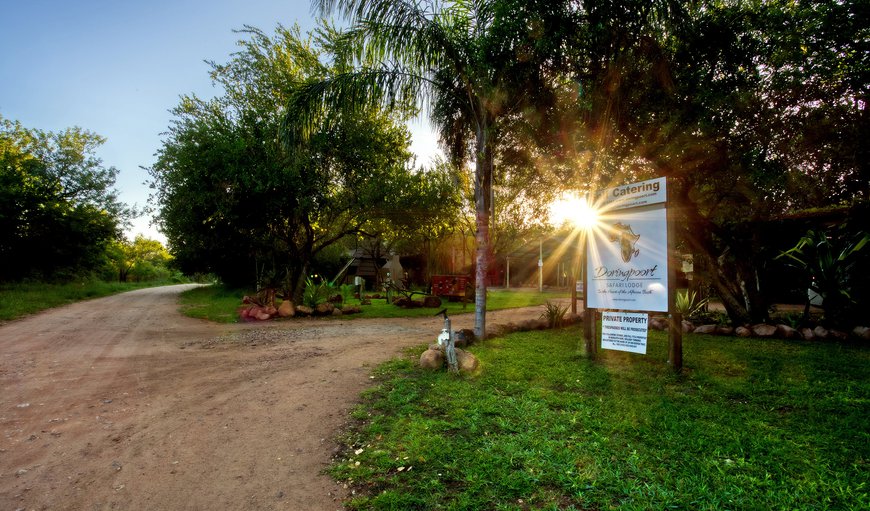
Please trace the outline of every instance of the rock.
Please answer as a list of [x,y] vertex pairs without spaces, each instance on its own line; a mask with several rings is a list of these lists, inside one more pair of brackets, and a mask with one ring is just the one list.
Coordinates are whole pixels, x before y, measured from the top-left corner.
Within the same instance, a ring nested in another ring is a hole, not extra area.
[[298,305],[300,306],[296,306],[296,311],[297,315],[308,316],[309,316],[313,315],[314,311],[313,309],[307,306],[303,305]]
[[715,332],[717,335],[730,336],[734,334],[734,329],[733,327],[725,326],[717,326],[716,328],[716,332]]
[[786,339],[794,339],[800,337],[799,332],[795,329],[787,325],[781,324],[776,324],[776,335],[781,338]]
[[248,306],[244,306],[239,309],[239,316],[240,320],[245,321],[250,321],[254,319],[255,318],[250,317],[250,308],[252,308]]
[[709,325],[702,325],[694,329],[694,333],[698,334],[711,335],[717,333],[717,325],[707,324]]
[[473,330],[469,329],[462,329],[454,332],[454,342],[456,347],[462,348],[470,346],[474,343],[475,338]]
[[270,305],[263,308],[263,312],[268,315],[272,316],[276,315],[278,311],[275,307]]
[[820,325],[813,329],[813,333],[816,338],[823,340],[827,339],[829,336],[829,331],[822,326]]
[[563,319],[563,325],[573,325],[582,322],[582,316],[579,314],[568,312]]
[[360,305],[371,305],[371,300],[369,299],[363,299],[360,301]]
[[343,311],[342,310],[338,308],[334,308],[332,312],[332,316],[341,316],[343,315]]
[[735,329],[735,334],[739,337],[749,337],[752,335],[752,331],[748,328],[744,326],[740,326]]
[[346,315],[349,314],[357,314],[362,312],[362,311],[361,307],[357,306],[352,306],[348,305],[341,308],[342,313]]
[[856,326],[852,331],[853,336],[859,339],[866,340],[870,340],[870,328],[862,326]]
[[424,301],[418,300],[410,300],[409,307],[414,308],[421,308],[425,306]]
[[804,340],[811,341],[815,339],[815,335],[813,330],[807,327],[806,327],[799,329],[799,334]]
[[296,308],[291,300],[284,300],[278,308],[278,317],[291,317],[295,316],[296,312]]
[[441,307],[442,301],[439,297],[435,296],[426,296],[423,301],[423,307],[430,308],[436,308]]
[[392,303],[397,306],[402,307],[410,307],[411,305],[411,300],[407,298],[403,297],[398,297],[394,299]]
[[343,296],[340,294],[335,294],[337,295],[333,295],[328,298],[328,302],[335,304],[339,304],[343,302]]
[[684,320],[681,322],[682,332],[685,333],[691,333],[693,332],[695,328],[693,324],[689,321]]
[[443,353],[444,348],[443,346],[438,344],[439,343],[433,343],[429,345],[427,349],[431,350],[442,351]]
[[479,361],[476,356],[469,352],[460,349],[456,349],[457,364],[460,371],[465,372],[474,372],[479,366]]
[[428,349],[421,354],[419,363],[422,368],[427,369],[441,369],[445,363],[445,354],[440,350]]
[[254,299],[247,295],[245,295],[244,297],[243,295],[242,302],[244,304],[251,304],[255,303]]
[[325,302],[317,305],[314,311],[314,315],[323,316],[331,315],[335,309],[335,306],[331,303]]
[[655,330],[662,331],[667,330],[668,326],[668,320],[661,318],[652,318],[649,322],[649,328]]
[[266,312],[266,308],[261,307],[259,306],[253,305],[243,309],[240,313],[240,318],[247,321],[252,321],[256,320],[263,321],[271,319],[271,315]]
[[764,338],[770,338],[774,336],[778,329],[774,326],[766,324],[756,324],[751,327],[751,331],[754,336]]
[[529,319],[520,322],[518,326],[520,331],[529,331],[537,329],[537,320],[533,319]]
[[844,341],[848,339],[849,336],[848,333],[838,330],[833,330],[833,329],[829,331],[829,338],[832,338],[840,341]]

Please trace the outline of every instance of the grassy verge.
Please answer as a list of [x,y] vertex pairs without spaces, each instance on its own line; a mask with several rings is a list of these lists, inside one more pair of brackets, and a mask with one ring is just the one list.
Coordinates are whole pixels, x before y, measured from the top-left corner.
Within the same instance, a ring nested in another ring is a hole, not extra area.
[[0,284],[0,320],[10,320],[51,308],[87,299],[95,298],[142,288],[168,284],[164,282],[132,282],[128,283],[106,282],[96,280],[83,281],[61,284],[37,283],[26,283]]
[[[182,313],[191,317],[206,319],[219,322],[238,322],[238,309],[241,305],[242,296],[254,292],[228,288],[219,284],[187,291],[181,294]],[[552,299],[570,297],[569,293],[561,292],[546,292],[542,293],[520,290],[492,290],[488,292],[487,310],[496,310],[529,306],[541,305]],[[385,299],[372,299],[370,305],[363,305],[361,313],[343,317],[343,319],[366,318],[420,317],[435,315],[438,309],[427,308],[405,309],[387,303]],[[474,303],[449,302],[445,300],[441,308],[447,308],[449,314],[472,313],[474,309]],[[348,305],[357,305],[360,300],[352,299]]]
[[[541,293],[522,290],[489,290],[487,294],[487,311],[541,305],[556,298],[567,298],[571,294],[563,292],[547,292]],[[434,315],[439,309],[424,308],[406,309],[387,303],[385,299],[371,299],[371,305],[362,306],[362,313],[348,317],[352,318],[357,317],[380,318],[403,317],[422,317]],[[465,304],[443,300],[441,308],[447,308],[448,314],[453,315],[474,312],[475,306],[473,302]],[[358,300],[351,300],[349,304],[354,305]],[[417,295],[414,299],[421,299]]]
[[350,509],[625,510],[674,509],[870,509],[870,488],[867,477],[870,452],[870,351],[865,347],[771,340],[685,336],[686,375],[673,376],[666,365],[666,337],[652,331],[648,356],[604,351],[598,361],[590,362],[581,355],[580,331],[574,328],[561,331],[517,333],[471,349],[480,357],[483,369],[477,377],[454,377],[443,372],[431,373],[416,369],[413,359],[393,361],[377,369],[378,386],[365,394],[364,404],[352,413],[358,424],[346,437],[346,456],[332,466],[331,473],[357,490]]
[[230,288],[218,284],[194,288],[181,293],[179,300],[181,306],[180,311],[190,317],[225,323],[238,322],[238,309],[241,305],[242,296],[255,293],[243,290]]

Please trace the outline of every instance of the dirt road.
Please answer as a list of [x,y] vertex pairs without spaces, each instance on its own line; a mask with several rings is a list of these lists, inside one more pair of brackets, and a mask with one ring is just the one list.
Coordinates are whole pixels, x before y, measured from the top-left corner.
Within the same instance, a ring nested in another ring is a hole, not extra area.
[[[81,510],[123,509],[128,510],[339,510],[346,491],[322,473],[336,447],[334,437],[360,393],[370,382],[371,367],[400,353],[403,348],[433,340],[441,325],[440,319],[304,320],[237,325],[218,325],[183,317],[176,312],[176,295],[189,286],[174,286],[137,291],[63,307],[0,326],[0,510],[36,509]],[[541,307],[488,313],[489,325],[539,316]],[[454,317],[454,328],[471,328],[471,314]]]

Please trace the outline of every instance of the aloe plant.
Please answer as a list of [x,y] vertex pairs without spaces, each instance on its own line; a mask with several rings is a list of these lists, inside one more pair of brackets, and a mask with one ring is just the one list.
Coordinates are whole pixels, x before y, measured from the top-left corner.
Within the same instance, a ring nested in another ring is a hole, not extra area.
[[696,316],[705,311],[709,300],[706,298],[699,300],[696,292],[687,290],[685,291],[676,293],[674,304],[677,312],[687,319]]
[[325,302],[329,297],[333,287],[332,283],[323,279],[322,279],[317,284],[311,277],[307,277],[305,283],[302,300],[304,305],[308,307],[314,308],[321,303]]

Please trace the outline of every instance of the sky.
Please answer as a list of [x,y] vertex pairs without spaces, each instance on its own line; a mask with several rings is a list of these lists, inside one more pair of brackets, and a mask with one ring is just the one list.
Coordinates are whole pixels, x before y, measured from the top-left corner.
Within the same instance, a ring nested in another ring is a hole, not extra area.
[[[313,28],[316,18],[311,12],[309,0],[154,0],[134,2],[115,0],[0,0],[0,115],[30,128],[56,132],[76,125],[105,137],[108,141],[96,152],[106,166],[120,170],[116,184],[122,202],[142,208],[148,204],[148,173],[140,167],[150,167],[172,118],[168,110],[176,106],[182,93],[208,98],[221,92],[212,86],[204,60],[226,62],[241,36],[232,31],[249,24],[270,33],[280,23],[288,27],[297,22],[304,32]],[[412,150],[418,154],[418,163],[428,163],[436,151],[436,140],[427,123],[418,119],[409,125],[413,136]],[[134,220],[128,238],[139,234],[165,241],[146,215]]]

